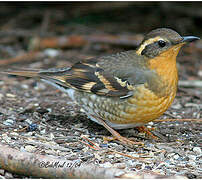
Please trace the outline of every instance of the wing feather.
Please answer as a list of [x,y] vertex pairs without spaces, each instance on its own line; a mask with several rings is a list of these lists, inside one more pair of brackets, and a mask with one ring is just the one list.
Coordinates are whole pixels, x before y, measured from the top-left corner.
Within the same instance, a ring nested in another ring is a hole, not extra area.
[[36,70],[38,71],[27,70],[19,71],[21,70],[9,71],[3,73],[23,76],[34,77],[38,77],[47,81],[57,84],[57,86],[60,86],[66,89],[70,87],[71,88],[76,89],[80,91],[83,91],[96,94],[102,96],[118,97],[123,98],[129,97],[133,95],[132,90],[133,92],[133,86],[129,86],[131,85],[126,81],[124,81],[119,77],[120,78],[113,76],[110,72],[106,72],[105,70],[98,66],[97,62],[98,61],[94,59],[90,60],[90,59],[85,61],[76,63],[70,68],[59,68],[61,69],[54,68],[46,70]]

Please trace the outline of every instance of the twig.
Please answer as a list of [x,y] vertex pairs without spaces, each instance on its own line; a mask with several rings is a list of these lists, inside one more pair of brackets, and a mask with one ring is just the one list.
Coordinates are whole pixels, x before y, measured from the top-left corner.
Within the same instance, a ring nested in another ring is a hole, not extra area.
[[[136,157],[126,154],[112,150],[110,150],[112,154],[113,153],[120,154],[120,155],[133,159],[145,162],[150,163],[149,161],[145,160],[145,158]],[[150,157],[145,157],[148,158]]]
[[34,59],[38,59],[36,58],[42,54],[39,52],[30,51],[30,52],[25,53],[21,55],[11,58],[7,59],[1,59],[0,62],[0,66],[5,66],[13,63],[29,61],[33,61]]
[[180,80],[178,83],[179,86],[182,87],[197,87],[202,88],[202,81],[198,80]]
[[202,119],[157,119],[152,122],[162,122],[166,121],[164,122],[169,121],[183,121],[181,122],[187,121],[200,122],[202,122]]
[[99,147],[93,142],[89,139],[84,136],[81,136],[81,138],[85,139],[85,140],[89,142],[87,143],[83,142],[85,141],[79,141],[81,142],[93,149],[96,150],[100,150],[100,147]]
[[48,48],[76,48],[81,47],[87,44],[88,43],[103,43],[119,45],[126,46],[138,46],[138,44],[142,41],[143,37],[142,35],[127,36],[123,35],[90,35],[86,36],[78,35],[72,35],[70,36],[51,37],[41,38],[37,37],[32,39],[29,47],[31,47],[28,49],[34,50]]

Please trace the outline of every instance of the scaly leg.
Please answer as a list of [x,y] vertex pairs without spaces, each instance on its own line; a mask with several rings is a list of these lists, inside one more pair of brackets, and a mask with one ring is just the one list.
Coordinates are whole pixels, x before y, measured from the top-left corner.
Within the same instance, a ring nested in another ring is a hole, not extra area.
[[131,146],[136,145],[143,145],[143,143],[141,142],[136,142],[129,140],[129,139],[122,136],[116,131],[109,126],[105,121],[100,118],[93,116],[97,120],[115,137],[115,139],[119,140],[122,144]]

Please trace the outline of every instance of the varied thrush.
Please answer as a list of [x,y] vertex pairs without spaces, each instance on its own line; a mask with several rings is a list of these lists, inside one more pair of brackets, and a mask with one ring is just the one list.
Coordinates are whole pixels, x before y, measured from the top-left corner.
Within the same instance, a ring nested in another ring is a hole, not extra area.
[[176,57],[181,47],[188,42],[200,39],[200,38],[193,36],[187,36],[183,37],[173,30],[165,28],[159,28],[148,33],[137,49],[106,56],[86,60],[76,63],[71,67],[58,69],[54,68],[46,70],[36,70],[8,71],[3,73],[31,77],[38,77],[44,81],[58,88],[66,93],[77,103],[83,108],[90,119],[102,125],[113,134],[112,135],[124,144],[134,144],[136,143],[122,136],[113,129],[121,129],[132,128],[137,126],[141,126],[159,117],[166,111],[173,101],[176,95],[178,79],[178,73],[176,65]]

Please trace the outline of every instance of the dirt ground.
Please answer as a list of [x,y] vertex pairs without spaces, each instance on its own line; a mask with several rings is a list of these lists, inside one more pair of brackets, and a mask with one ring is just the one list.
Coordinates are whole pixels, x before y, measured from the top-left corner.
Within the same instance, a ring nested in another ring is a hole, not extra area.
[[[35,79],[21,77],[1,75],[0,82],[0,143],[25,152],[56,156],[68,160],[77,161],[81,164],[95,164],[101,167],[112,167],[125,170],[129,172],[148,173],[153,175],[180,176],[201,179],[202,175],[201,159],[202,101],[202,39],[183,48],[178,56],[179,82],[178,92],[173,104],[159,119],[176,119],[172,121],[152,122],[145,126],[153,129],[152,133],[160,139],[154,140],[135,129],[119,130],[120,134],[145,143],[143,147],[137,146],[133,148],[126,147],[115,140],[106,143],[103,139],[104,136],[110,136],[109,132],[103,127],[89,120],[85,114],[65,93],[61,92],[53,87]],[[58,4],[30,3],[0,3],[0,70],[16,68],[26,68],[45,69],[55,67],[65,67],[83,59],[133,49],[140,43],[144,34],[158,27],[169,27],[174,29],[182,35],[191,35],[202,37],[202,28],[201,24],[202,16],[201,9],[202,3],[174,3],[170,2],[142,3],[129,2],[105,3],[72,3]],[[99,36],[98,40],[82,43],[74,39],[66,44],[53,43],[52,38],[68,37],[72,35],[94,37]],[[0,178],[32,178],[32,176],[23,176],[0,169]],[[115,35],[118,39],[134,36],[134,44],[127,40],[115,42],[110,35]],[[84,137],[95,144],[98,148],[93,148]],[[45,43],[39,45],[39,41],[45,39],[50,40]],[[183,84],[188,81],[188,85]]]

